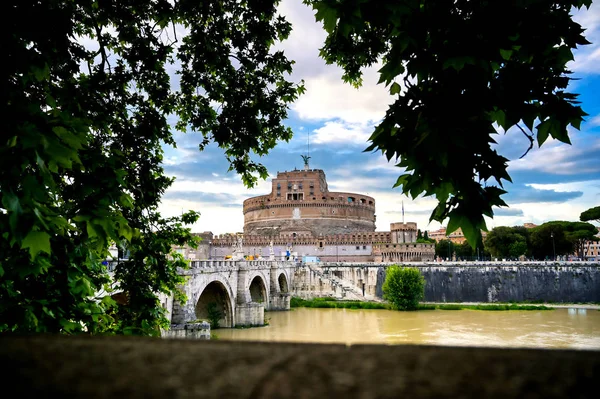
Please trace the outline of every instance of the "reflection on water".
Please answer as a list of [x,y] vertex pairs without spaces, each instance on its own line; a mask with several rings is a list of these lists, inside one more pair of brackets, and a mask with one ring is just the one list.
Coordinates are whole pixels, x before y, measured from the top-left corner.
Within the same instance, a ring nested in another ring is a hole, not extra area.
[[383,310],[319,309],[299,308],[288,312],[269,312],[264,314],[271,324],[265,327],[246,329],[223,329],[214,331],[219,339],[232,340],[285,341],[355,344],[360,343],[456,345],[468,346],[539,347],[600,349],[600,311],[581,309],[557,309],[549,311],[480,311],[472,310],[450,311],[436,310],[430,311],[402,312]]

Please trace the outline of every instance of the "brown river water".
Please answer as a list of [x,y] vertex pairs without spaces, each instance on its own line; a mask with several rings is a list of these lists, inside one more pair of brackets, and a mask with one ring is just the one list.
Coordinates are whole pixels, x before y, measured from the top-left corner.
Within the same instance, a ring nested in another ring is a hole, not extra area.
[[410,312],[384,310],[320,309],[297,308],[287,312],[265,312],[265,318],[269,321],[269,326],[244,329],[220,329],[212,331],[220,340],[240,340],[359,344],[409,344],[470,346],[600,349],[600,311],[593,309],[559,309],[540,311],[489,311],[467,310],[433,310]]

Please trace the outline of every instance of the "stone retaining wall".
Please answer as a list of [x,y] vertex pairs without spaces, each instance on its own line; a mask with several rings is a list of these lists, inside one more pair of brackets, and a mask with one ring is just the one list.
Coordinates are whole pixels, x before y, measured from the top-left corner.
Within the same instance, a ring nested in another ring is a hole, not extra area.
[[[418,263],[406,265],[419,268],[426,281],[424,301],[436,302],[480,302],[539,301],[565,303],[582,302],[600,302],[600,264],[567,262],[557,263],[498,263],[487,262],[479,264],[471,263],[431,264]],[[321,296],[340,297],[339,292],[332,288],[327,276],[334,276],[362,289],[362,284],[365,284],[365,293],[379,298],[383,296],[382,288],[388,264],[355,264],[324,263],[312,265],[312,270],[305,266],[297,269],[294,295],[305,298]]]

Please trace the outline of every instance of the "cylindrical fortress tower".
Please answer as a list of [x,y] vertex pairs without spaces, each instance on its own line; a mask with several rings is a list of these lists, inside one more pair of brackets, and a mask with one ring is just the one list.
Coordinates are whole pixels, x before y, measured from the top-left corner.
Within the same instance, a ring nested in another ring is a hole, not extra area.
[[375,198],[360,194],[339,192],[329,192],[324,171],[319,169],[305,169],[286,172],[278,172],[277,177],[272,182],[272,190],[270,194],[246,199],[243,204],[244,222],[244,234],[275,235],[281,233],[311,234],[313,236],[359,232],[375,232]]

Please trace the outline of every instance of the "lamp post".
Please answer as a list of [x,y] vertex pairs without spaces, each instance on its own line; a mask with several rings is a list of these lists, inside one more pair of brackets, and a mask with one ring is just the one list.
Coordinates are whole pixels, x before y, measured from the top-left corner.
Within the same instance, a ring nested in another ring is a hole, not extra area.
[[553,247],[553,253],[554,261],[556,261],[556,257],[555,246],[554,235],[552,231],[551,234],[551,235]]

